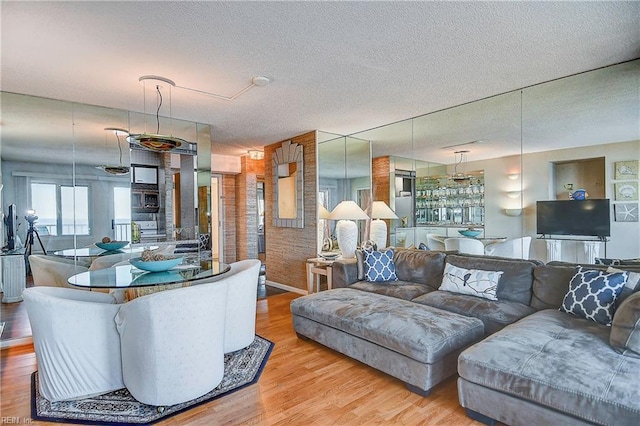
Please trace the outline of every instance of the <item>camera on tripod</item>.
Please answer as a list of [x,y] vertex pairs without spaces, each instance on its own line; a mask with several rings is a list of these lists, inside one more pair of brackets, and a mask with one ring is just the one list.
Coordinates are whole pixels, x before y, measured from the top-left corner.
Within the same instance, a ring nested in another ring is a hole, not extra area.
[[32,252],[32,248],[34,244],[34,234],[38,241],[43,253],[46,255],[47,253],[42,242],[39,234],[37,230],[34,226],[34,224],[38,218],[34,209],[29,209],[24,217],[29,224],[27,235],[25,243],[25,252],[24,254],[26,270],[28,275],[32,274],[29,262],[29,257]]
[[29,227],[33,227],[34,224],[38,217],[35,213],[36,213],[35,210],[29,209],[28,211],[27,209],[27,214],[24,216],[28,223],[29,223]]

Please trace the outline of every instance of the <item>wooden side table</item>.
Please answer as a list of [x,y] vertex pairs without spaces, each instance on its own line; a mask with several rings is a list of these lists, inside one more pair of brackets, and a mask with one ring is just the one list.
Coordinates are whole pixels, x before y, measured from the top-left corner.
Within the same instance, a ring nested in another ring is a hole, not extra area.
[[332,265],[335,260],[329,260],[322,258],[311,258],[306,260],[307,283],[309,295],[313,292],[314,282],[314,278],[316,283],[317,291],[318,293],[320,290],[320,276],[326,276],[328,289],[332,289]]

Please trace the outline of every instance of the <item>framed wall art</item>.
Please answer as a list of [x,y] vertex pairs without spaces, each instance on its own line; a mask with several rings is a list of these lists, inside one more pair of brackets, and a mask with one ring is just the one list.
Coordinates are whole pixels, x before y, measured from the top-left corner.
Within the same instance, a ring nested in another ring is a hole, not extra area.
[[614,205],[615,221],[620,222],[639,222],[639,216],[638,203],[618,203]]
[[638,172],[639,164],[638,160],[632,160],[630,161],[622,161],[614,163],[615,173],[615,179],[618,180],[634,179],[638,179]]
[[615,186],[615,201],[638,201],[638,182],[619,182],[614,184]]

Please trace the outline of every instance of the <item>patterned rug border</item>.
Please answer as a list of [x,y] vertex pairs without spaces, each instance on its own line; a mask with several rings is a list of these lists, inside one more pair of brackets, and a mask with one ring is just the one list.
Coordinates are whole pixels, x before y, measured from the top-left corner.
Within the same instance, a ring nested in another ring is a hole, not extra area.
[[216,391],[220,386],[224,385],[224,377],[222,383],[215,389],[203,396],[190,401],[186,402],[184,407],[180,408],[175,411],[171,412],[171,408],[183,404],[177,404],[174,406],[168,406],[163,414],[156,419],[145,422],[108,421],[54,417],[42,416],[37,413],[37,396],[39,396],[36,386],[36,382],[37,370],[31,374],[31,416],[33,420],[45,421],[59,423],[90,425],[119,426],[131,426],[150,425],[167,419],[179,414],[190,410],[201,405],[231,394],[235,392],[257,383],[259,379],[275,345],[272,341],[256,334],[256,340],[260,339],[267,343],[268,347],[256,372],[253,379],[239,386],[214,395],[210,397],[208,395]]

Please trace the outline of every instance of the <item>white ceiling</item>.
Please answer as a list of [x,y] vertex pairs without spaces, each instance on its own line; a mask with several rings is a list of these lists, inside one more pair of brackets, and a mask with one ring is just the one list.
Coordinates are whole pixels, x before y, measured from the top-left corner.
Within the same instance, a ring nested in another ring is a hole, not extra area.
[[249,84],[253,76],[264,75],[272,80],[267,87],[255,87],[230,102],[177,88],[172,91],[172,117],[211,125],[217,152],[235,155],[315,129],[341,134],[348,134],[550,80],[640,57],[640,2],[186,2],[1,2],[1,90],[145,113],[139,76],[153,74],[170,78],[179,85],[230,97]]

